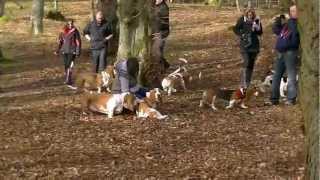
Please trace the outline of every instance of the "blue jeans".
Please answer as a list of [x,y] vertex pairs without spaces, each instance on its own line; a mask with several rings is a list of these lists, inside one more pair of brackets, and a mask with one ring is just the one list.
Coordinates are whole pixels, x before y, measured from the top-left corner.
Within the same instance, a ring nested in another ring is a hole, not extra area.
[[98,73],[104,70],[105,70],[107,63],[107,49],[105,48],[98,50],[92,50],[92,54],[93,68],[93,72]]
[[296,101],[297,93],[297,81],[296,79],[297,71],[298,57],[297,59],[298,53],[298,51],[287,51],[283,53],[278,53],[278,55],[277,60],[275,66],[275,73],[272,80],[272,92],[270,100],[274,103],[278,103],[279,102],[280,94],[280,87],[281,79],[286,70],[287,72],[288,80],[287,95],[287,99],[288,101],[293,103]]

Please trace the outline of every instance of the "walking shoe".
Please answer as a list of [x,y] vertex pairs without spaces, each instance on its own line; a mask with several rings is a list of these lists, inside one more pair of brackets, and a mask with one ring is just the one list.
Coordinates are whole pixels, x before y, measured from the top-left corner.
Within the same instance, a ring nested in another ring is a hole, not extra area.
[[76,90],[78,88],[74,86],[73,86],[69,84],[68,83],[67,87],[73,90]]
[[279,102],[277,101],[268,101],[264,103],[266,106],[274,106],[279,105]]
[[295,104],[295,102],[291,101],[287,101],[286,100],[285,105],[290,106],[296,105]]

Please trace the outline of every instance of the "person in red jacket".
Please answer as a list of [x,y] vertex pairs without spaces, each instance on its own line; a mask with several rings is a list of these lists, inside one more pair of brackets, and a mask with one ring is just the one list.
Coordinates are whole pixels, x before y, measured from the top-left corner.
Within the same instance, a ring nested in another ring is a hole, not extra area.
[[70,19],[63,28],[59,35],[58,42],[58,47],[54,54],[58,55],[61,54],[62,58],[64,62],[65,70],[65,84],[71,86],[73,82],[72,81],[72,69],[74,65],[74,62],[75,58],[80,56],[81,48],[81,39],[80,34],[76,27],[74,25],[74,20]]

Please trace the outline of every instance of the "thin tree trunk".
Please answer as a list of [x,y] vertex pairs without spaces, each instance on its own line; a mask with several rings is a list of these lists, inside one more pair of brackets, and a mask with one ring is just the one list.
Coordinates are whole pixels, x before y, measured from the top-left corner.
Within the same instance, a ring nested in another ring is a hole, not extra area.
[[1,47],[0,48],[0,60],[2,60],[4,56],[3,57],[3,53]]
[[1,18],[4,14],[5,10],[5,0],[0,0],[0,16]]
[[223,0],[218,0],[217,8],[221,8],[222,6]]
[[53,3],[53,8],[54,12],[58,12],[59,11],[58,6],[58,0],[54,0]]
[[21,9],[23,9],[24,8],[22,4],[17,0],[12,1]]
[[252,8],[252,4],[251,0],[248,0],[247,5],[248,8]]
[[302,61],[301,71],[299,79],[301,96],[300,100],[304,119],[305,123],[306,141],[306,162],[307,166],[306,171],[306,175],[305,179],[310,180],[318,180],[320,177],[319,172],[320,174],[320,150],[319,152],[320,142],[319,138],[320,134],[319,109],[319,67],[319,13],[318,8],[314,8],[319,6],[319,0],[298,0],[300,34],[301,38],[302,58],[301,63]]
[[35,35],[37,35],[43,32],[43,25],[44,7],[44,0],[33,0],[32,13],[31,21],[32,25],[32,33]]
[[238,12],[241,12],[240,3],[239,5],[239,0],[236,0],[236,5]]

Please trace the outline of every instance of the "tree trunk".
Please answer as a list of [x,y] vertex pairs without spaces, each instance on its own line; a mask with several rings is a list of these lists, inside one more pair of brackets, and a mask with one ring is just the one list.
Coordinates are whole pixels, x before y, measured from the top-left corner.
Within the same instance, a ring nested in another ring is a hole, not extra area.
[[292,0],[280,0],[280,8],[281,8],[283,12],[288,12],[289,7],[292,5]]
[[139,59],[140,63],[139,82],[143,85],[150,85],[153,81],[151,77],[148,77],[150,71],[155,68],[152,64],[150,56],[151,34],[151,27],[150,23],[151,13],[151,5],[152,1],[148,0],[126,1],[128,0],[117,0],[118,4],[117,13],[119,21],[119,27],[120,33],[119,40],[119,44],[117,56],[117,60],[127,59],[129,57],[136,57]]
[[221,8],[222,6],[223,0],[218,0],[217,8]]
[[0,60],[2,60],[4,56],[3,57],[3,53],[1,47],[0,48]]
[[24,8],[22,4],[17,0],[12,1],[20,8],[18,9],[23,9]]
[[320,153],[319,149],[320,145],[319,138],[320,134],[319,111],[319,45],[319,15],[318,8],[314,8],[319,6],[319,0],[298,0],[299,18],[299,24],[301,40],[302,54],[302,61],[301,71],[299,79],[301,96],[300,100],[304,119],[305,123],[306,141],[306,161],[307,165],[306,172],[306,179],[314,180],[318,180],[320,177],[319,175],[320,171],[319,159]]
[[5,8],[5,0],[0,0],[0,16],[1,18],[4,14]]
[[58,6],[58,0],[54,0],[53,3],[53,10],[54,12],[58,12],[59,11]]
[[236,5],[238,12],[242,12],[241,11],[239,0],[236,0]]
[[31,24],[32,22],[32,33],[35,35],[37,35],[43,32],[43,25],[44,7],[44,0],[33,0],[32,11]]

